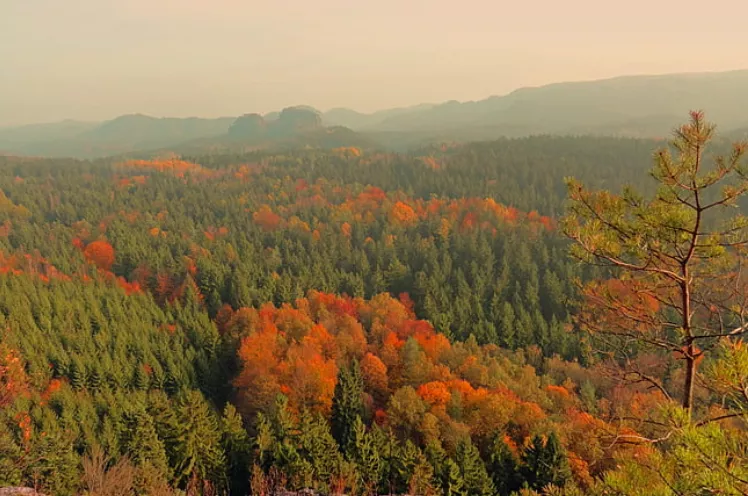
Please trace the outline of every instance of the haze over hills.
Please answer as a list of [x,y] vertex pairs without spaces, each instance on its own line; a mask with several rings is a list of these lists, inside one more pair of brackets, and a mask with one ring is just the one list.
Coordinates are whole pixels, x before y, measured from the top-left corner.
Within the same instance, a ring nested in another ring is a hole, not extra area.
[[100,123],[92,122],[85,122],[70,120],[66,120],[60,122],[36,124],[14,127],[0,127],[0,151],[8,147],[19,149],[26,145],[32,145],[39,142],[74,138],[88,131],[97,127]]
[[222,152],[241,152],[269,148],[332,148],[352,146],[367,148],[376,145],[370,139],[343,126],[324,126],[319,112],[309,107],[288,107],[280,112],[262,116],[258,114],[246,114],[234,119],[225,134],[188,141],[174,145],[173,149],[181,153]]
[[323,118],[326,122],[356,129],[376,128],[387,123],[386,122],[390,119],[416,114],[429,110],[438,105],[425,103],[409,107],[388,109],[368,114],[359,112],[348,108],[335,108],[328,111],[323,114]]
[[[560,83],[530,88],[522,88],[503,96],[493,96],[480,101],[425,104],[364,114],[351,109],[337,108],[320,114],[313,124],[282,129],[270,124],[279,119],[282,113],[250,114],[238,118],[200,119],[156,118],[143,115],[125,115],[100,124],[71,121],[0,129],[0,153],[27,155],[92,157],[169,148],[188,151],[286,146],[378,146],[402,148],[438,141],[469,141],[543,134],[603,135],[637,137],[661,137],[681,121],[684,114],[691,109],[702,109],[724,132],[731,133],[748,126],[748,100],[743,97],[748,84],[748,69],[728,72],[619,77],[605,80]],[[316,116],[317,110],[299,105],[296,109]],[[251,130],[249,134],[237,132],[247,124]]]
[[747,126],[731,131],[733,132],[729,133],[729,138],[733,140],[744,140],[748,139],[748,125],[745,125]]
[[372,115],[372,121],[354,129],[382,131],[428,131],[441,132],[459,128],[493,128],[499,135],[549,134],[610,134],[636,136],[648,136],[659,134],[681,121],[684,111],[691,109],[702,109],[725,130],[746,125],[748,118],[748,101],[743,97],[748,84],[748,69],[718,73],[702,73],[647,76],[628,76],[596,81],[559,83],[533,88],[521,88],[505,96],[496,96],[474,102],[449,102],[419,110],[390,116],[378,121]]
[[[67,121],[61,123],[26,126],[18,128],[0,129],[0,151],[25,155],[88,157],[97,157],[142,150],[156,149],[193,139],[215,136],[225,133],[235,118],[204,119],[200,118],[159,118],[138,114],[120,116],[112,120],[96,124]],[[14,136],[24,136],[22,141]]]

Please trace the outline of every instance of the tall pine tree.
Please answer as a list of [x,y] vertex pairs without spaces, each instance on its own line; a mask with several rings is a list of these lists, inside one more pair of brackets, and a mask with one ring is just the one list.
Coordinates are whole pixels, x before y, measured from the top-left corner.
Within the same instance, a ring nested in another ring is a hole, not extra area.
[[541,435],[536,435],[533,439],[532,444],[528,447],[523,456],[525,477],[527,484],[532,488],[538,490],[550,485],[563,486],[571,479],[571,472],[566,453],[556,433],[552,431],[545,441]]
[[467,493],[471,495],[482,496],[492,496],[495,492],[491,478],[489,477],[484,463],[476,446],[468,439],[460,442],[457,447],[455,457],[455,461],[460,469]]
[[364,408],[363,401],[363,379],[358,362],[354,360],[349,367],[341,368],[335,389],[332,406],[331,424],[332,434],[342,451],[346,452],[350,450],[355,438],[354,429],[357,419],[363,415]]

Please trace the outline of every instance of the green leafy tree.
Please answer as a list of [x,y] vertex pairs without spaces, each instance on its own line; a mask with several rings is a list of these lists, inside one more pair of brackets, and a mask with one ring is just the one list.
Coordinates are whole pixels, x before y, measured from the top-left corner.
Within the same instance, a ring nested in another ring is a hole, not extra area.
[[402,436],[407,437],[416,430],[424,414],[426,413],[427,407],[414,388],[410,386],[404,386],[395,391],[389,399],[387,411],[393,426]]

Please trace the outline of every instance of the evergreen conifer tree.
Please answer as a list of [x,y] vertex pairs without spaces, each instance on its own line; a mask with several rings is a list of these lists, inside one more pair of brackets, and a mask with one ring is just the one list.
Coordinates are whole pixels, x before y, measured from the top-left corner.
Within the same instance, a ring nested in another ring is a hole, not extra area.
[[486,467],[476,446],[469,440],[463,440],[457,446],[455,456],[455,460],[460,470],[464,483],[464,488],[468,494],[479,496],[492,496],[494,493],[493,483],[486,470]]
[[531,488],[539,490],[549,485],[562,486],[571,479],[571,472],[566,454],[557,435],[552,431],[545,440],[539,434],[534,437],[532,443],[525,452],[523,458],[525,480]]
[[353,442],[348,452],[348,456],[356,465],[361,489],[367,494],[375,492],[381,481],[382,469],[382,460],[372,435],[366,431],[366,428],[360,417],[357,417],[353,429]]
[[521,477],[517,458],[505,441],[501,435],[497,435],[494,440],[491,446],[490,457],[488,465],[488,470],[494,483],[495,488],[499,496],[507,496],[521,487]]
[[358,362],[354,360],[351,365],[340,370],[333,398],[331,419],[330,419],[332,434],[343,452],[348,452],[354,439],[354,427],[357,421],[364,413],[363,396],[363,379]]

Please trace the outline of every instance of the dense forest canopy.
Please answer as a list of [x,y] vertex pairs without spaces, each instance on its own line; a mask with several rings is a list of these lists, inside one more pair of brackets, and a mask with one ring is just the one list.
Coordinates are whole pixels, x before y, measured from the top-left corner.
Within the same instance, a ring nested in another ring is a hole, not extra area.
[[[616,138],[538,137],[466,144],[443,144],[400,155],[350,146],[86,161],[0,157],[0,485],[32,485],[49,494],[268,494],[309,489],[325,494],[507,495],[512,494],[695,494],[692,488],[714,488],[719,495],[748,492],[745,377],[748,373],[740,321],[728,321],[737,331],[709,342],[708,349],[656,350],[628,341],[622,357],[590,335],[590,291],[602,284],[643,316],[662,309],[652,301],[631,299],[632,284],[652,281],[626,279],[619,267],[581,264],[567,253],[576,240],[599,256],[621,255],[610,233],[604,242],[593,217],[578,231],[569,230],[566,176],[575,176],[591,189],[618,191],[631,184],[647,197],[678,178],[648,175],[659,141]],[[721,211],[714,222],[732,220],[729,240],[702,254],[705,260],[724,254],[717,270],[740,288],[744,222],[734,212],[745,211],[745,171],[737,155],[729,184],[734,209]],[[677,407],[686,358],[704,380],[692,386],[698,405],[688,417]],[[623,204],[603,194],[593,213],[620,218]],[[746,293],[741,289],[717,300],[728,310],[744,309]],[[669,211],[665,195],[657,217],[687,224],[689,216]],[[257,132],[268,123],[249,117],[233,133]],[[647,370],[657,372],[657,387],[643,379]],[[622,378],[633,364],[640,376]]]

